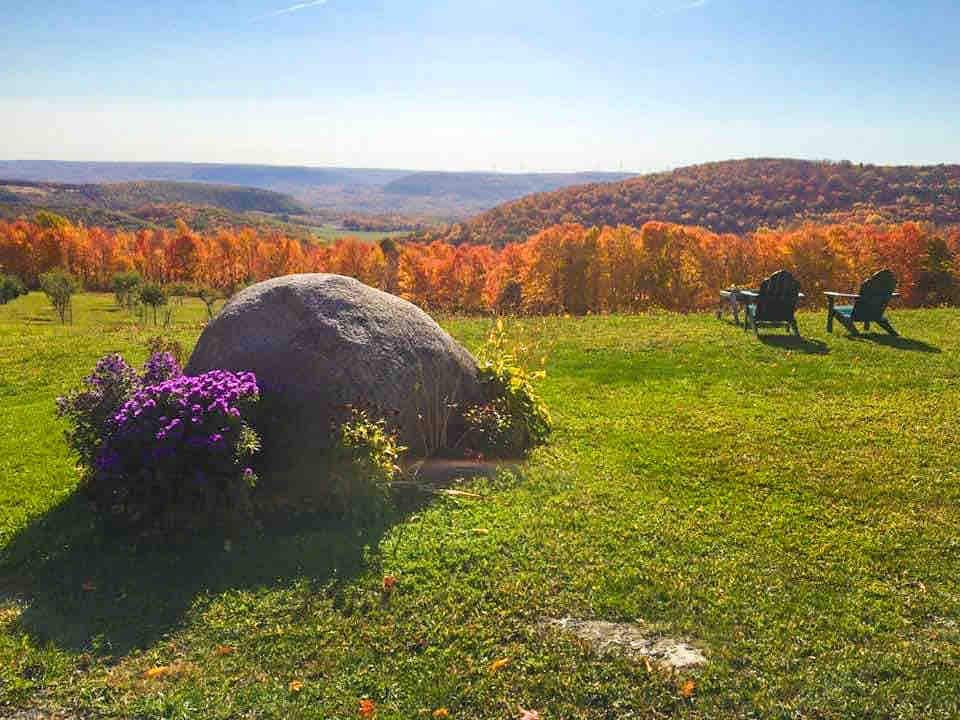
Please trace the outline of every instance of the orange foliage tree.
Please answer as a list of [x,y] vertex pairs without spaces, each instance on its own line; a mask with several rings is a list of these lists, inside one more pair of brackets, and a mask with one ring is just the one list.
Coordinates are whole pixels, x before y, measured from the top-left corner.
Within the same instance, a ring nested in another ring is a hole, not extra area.
[[889,268],[897,275],[904,304],[911,306],[960,301],[953,259],[960,250],[960,230],[925,223],[807,224],[789,229],[761,229],[749,235],[718,234],[700,227],[650,221],[639,228],[622,225],[591,228],[571,223],[556,225],[501,249],[486,245],[385,241],[373,244],[346,237],[331,244],[307,243],[276,233],[247,228],[197,233],[180,221],[174,229],[117,231],[53,221],[0,221],[0,271],[19,275],[28,285],[36,287],[39,275],[58,266],[78,276],[87,289],[106,290],[116,272],[134,270],[151,283],[192,283],[232,291],[250,282],[296,272],[331,272],[355,277],[365,283],[395,293],[433,311],[452,313],[485,313],[505,308],[530,314],[549,313],[634,312],[654,307],[687,312],[715,305],[719,289],[733,285],[753,285],[773,271],[785,267],[797,276],[810,303],[821,302],[823,289],[851,290],[876,269]]

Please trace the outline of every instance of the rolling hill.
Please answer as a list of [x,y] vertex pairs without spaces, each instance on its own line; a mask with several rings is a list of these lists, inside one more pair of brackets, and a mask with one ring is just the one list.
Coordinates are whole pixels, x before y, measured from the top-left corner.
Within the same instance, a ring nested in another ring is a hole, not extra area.
[[826,222],[923,220],[943,224],[960,223],[960,166],[878,166],[782,159],[753,159],[720,162],[687,167],[668,172],[640,176],[613,183],[597,183],[530,195],[484,212],[470,220],[419,234],[420,239],[501,245],[526,238],[544,228],[567,221],[590,225],[640,225],[651,219],[706,227],[716,232],[749,232],[763,226],[779,227],[809,220]]
[[335,219],[358,215],[390,216],[403,218],[400,225],[420,224],[424,221],[446,221],[460,220],[504,202],[529,194],[593,182],[609,182],[630,177],[625,173],[535,173],[419,172],[400,170],[188,163],[138,163],[27,161],[0,161],[0,177],[25,181],[93,185],[139,181],[157,181],[183,183],[206,183],[257,188],[289,194],[311,209]]
[[292,197],[263,189],[183,182],[152,181],[99,184],[70,184],[13,180],[0,180],[0,217],[28,216],[42,209],[62,215],[75,222],[127,229],[156,226],[170,226],[179,218],[199,229],[221,226],[260,225],[271,222],[307,221],[306,208]]

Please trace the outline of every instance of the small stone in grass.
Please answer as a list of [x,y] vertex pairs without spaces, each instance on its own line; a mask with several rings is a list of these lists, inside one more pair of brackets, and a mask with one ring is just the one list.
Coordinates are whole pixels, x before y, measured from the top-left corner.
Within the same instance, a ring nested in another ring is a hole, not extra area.
[[554,629],[574,636],[582,640],[598,653],[618,652],[636,659],[648,660],[662,667],[674,670],[694,669],[706,664],[707,660],[703,652],[686,641],[666,636],[652,628],[639,624],[610,622],[569,618],[543,620],[541,626],[547,629]]

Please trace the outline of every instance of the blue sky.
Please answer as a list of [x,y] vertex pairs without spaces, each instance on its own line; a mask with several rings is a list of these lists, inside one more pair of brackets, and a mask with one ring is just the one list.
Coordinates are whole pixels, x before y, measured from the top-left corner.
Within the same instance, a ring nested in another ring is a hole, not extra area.
[[0,56],[0,159],[165,160],[468,170],[653,170],[733,157],[769,156],[841,159],[880,163],[960,163],[960,4],[953,0],[894,2],[715,0],[543,0],[418,2],[414,0],[275,0],[70,1],[30,2],[0,0],[5,29]]

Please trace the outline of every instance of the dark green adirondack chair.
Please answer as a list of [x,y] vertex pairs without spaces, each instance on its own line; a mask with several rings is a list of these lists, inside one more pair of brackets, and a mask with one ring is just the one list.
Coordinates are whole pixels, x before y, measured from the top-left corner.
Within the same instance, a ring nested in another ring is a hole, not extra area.
[[[854,323],[863,323],[865,331],[869,331],[871,322],[875,322],[891,335],[898,336],[897,332],[885,316],[885,312],[891,298],[895,297],[896,279],[891,270],[882,270],[863,282],[858,294],[831,292],[824,293],[828,299],[828,308],[827,331],[832,332],[834,317],[853,335],[859,335]],[[837,299],[853,299],[853,305],[836,305]]]
[[785,270],[780,270],[764,280],[757,293],[752,293],[746,309],[746,318],[745,329],[753,327],[755,334],[759,335],[759,325],[783,326],[793,331],[796,336],[800,336],[795,316],[798,301],[801,296],[799,284],[792,274]]

